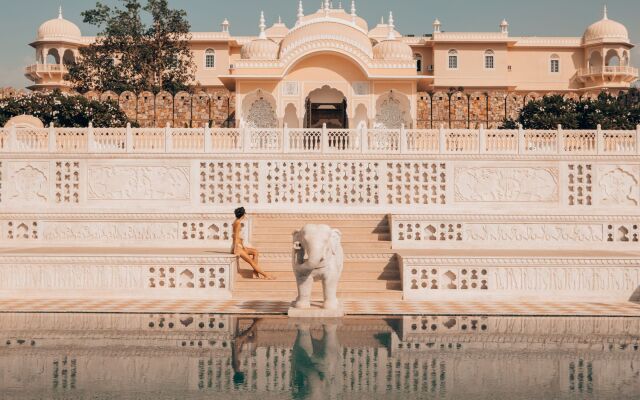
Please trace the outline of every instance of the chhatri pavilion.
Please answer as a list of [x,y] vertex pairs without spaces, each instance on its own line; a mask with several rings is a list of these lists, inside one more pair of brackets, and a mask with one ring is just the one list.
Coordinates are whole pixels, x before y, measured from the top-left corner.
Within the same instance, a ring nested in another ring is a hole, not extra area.
[[[319,10],[307,14],[299,2],[296,25],[289,27],[280,20],[268,27],[264,12],[260,15],[258,35],[249,37],[233,36],[226,18],[217,32],[193,32],[189,40],[197,67],[196,84],[215,105],[189,106],[192,110],[166,117],[158,110],[152,117],[144,110],[158,108],[158,99],[149,93],[106,94],[107,98],[120,100],[127,114],[143,126],[164,125],[169,122],[174,126],[201,126],[207,115],[218,126],[241,126],[311,128],[326,125],[333,128],[354,128],[363,124],[370,128],[427,127],[475,128],[482,124],[486,127],[496,126],[506,117],[514,117],[526,101],[552,92],[572,97],[591,96],[603,90],[614,92],[627,88],[638,78],[638,70],[631,66],[630,51],[633,46],[625,26],[608,18],[606,7],[602,19],[587,27],[581,37],[517,37],[509,35],[509,23],[505,20],[492,32],[448,32],[437,18],[431,33],[420,36],[400,34],[392,15],[373,27],[357,14],[355,0],[348,11],[327,0]],[[84,36],[74,23],[63,18],[61,10],[58,18],[47,21],[39,27],[36,40],[31,45],[36,51],[36,64],[26,67],[26,75],[33,83],[30,88],[36,90],[70,87],[63,79],[67,65],[78,57],[80,48],[93,42],[96,38]],[[195,93],[191,103],[203,102],[202,93]],[[179,94],[174,101],[185,103],[187,94]],[[226,115],[214,115],[222,108],[226,108]]]

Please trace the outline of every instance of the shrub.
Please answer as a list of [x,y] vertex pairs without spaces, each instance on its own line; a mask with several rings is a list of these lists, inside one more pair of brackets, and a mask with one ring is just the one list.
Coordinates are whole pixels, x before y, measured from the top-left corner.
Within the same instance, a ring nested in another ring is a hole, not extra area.
[[121,111],[117,103],[110,101],[101,101],[89,100],[80,95],[63,93],[58,91],[47,93],[37,92],[24,96],[7,98],[0,100],[0,126],[4,126],[9,119],[18,115],[31,115],[39,119],[47,126],[52,123],[56,126],[63,127],[87,127],[91,121],[95,127],[123,127],[130,122],[125,113]]

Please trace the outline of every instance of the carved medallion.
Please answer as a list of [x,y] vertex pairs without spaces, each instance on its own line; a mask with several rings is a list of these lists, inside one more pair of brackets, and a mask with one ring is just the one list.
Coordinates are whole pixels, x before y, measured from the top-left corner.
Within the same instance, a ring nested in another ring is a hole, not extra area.
[[91,200],[188,200],[190,196],[189,167],[134,166],[90,166],[88,172],[89,189],[87,197]]
[[601,196],[600,200],[601,204],[614,205],[638,206],[639,202],[639,191],[637,166],[602,166],[599,172],[600,177],[599,182]]
[[9,165],[11,170],[9,177],[9,192],[7,198],[11,201],[18,203],[46,203],[48,200],[49,189],[48,184],[48,176],[49,172],[47,163],[14,163]]

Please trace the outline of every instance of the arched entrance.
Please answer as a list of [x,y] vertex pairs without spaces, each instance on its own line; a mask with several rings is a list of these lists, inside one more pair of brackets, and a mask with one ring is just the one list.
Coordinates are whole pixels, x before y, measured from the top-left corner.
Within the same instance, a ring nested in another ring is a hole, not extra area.
[[343,93],[326,85],[321,88],[310,92],[306,100],[305,107],[305,115],[304,122],[305,128],[321,128],[325,123],[328,128],[335,129],[347,129],[349,126],[347,111],[347,100]]

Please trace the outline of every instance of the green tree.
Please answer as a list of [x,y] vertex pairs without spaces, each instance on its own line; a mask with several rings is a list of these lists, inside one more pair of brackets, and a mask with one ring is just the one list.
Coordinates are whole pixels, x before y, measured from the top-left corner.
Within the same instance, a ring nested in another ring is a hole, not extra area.
[[523,107],[517,119],[505,119],[500,129],[516,129],[520,124],[525,129],[556,129],[559,124],[568,129],[594,129],[600,124],[602,129],[621,130],[633,130],[640,122],[640,92],[636,87],[622,92],[616,97],[604,92],[595,99],[583,99],[579,101],[564,98],[558,95],[544,97],[540,99],[531,101]]
[[38,92],[25,96],[7,98],[0,100],[0,126],[4,126],[9,119],[18,115],[32,115],[39,119],[46,125],[53,124],[60,127],[87,127],[90,122],[96,127],[123,127],[130,122],[124,112],[121,111],[117,103],[110,101],[91,101],[80,95],[71,95],[62,93],[58,91],[48,93]]
[[[67,78],[73,84],[75,89],[81,92],[92,90],[103,91],[112,90],[118,93],[128,90],[138,93],[147,89],[155,93],[161,90],[167,90],[173,93],[186,89],[195,78],[195,66],[192,53],[188,45],[190,38],[190,27],[185,10],[170,9],[167,0],[148,0],[144,8],[138,0],[121,0],[122,6],[113,8],[98,2],[95,8],[82,13],[84,22],[98,27],[100,31],[94,43],[81,49],[78,61],[70,66]],[[144,23],[145,18],[151,21],[148,25]]]

